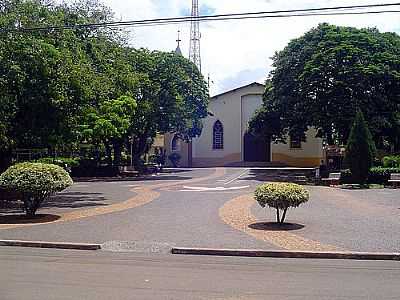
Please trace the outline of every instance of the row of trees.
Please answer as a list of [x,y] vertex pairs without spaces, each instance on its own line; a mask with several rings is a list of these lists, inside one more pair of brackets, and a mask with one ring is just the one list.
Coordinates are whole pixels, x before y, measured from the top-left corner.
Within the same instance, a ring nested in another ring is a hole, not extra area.
[[177,132],[186,140],[201,133],[200,119],[207,115],[208,93],[207,85],[196,66],[180,55],[131,47],[127,42],[126,32],[113,28],[88,27],[62,30],[58,29],[29,30],[36,27],[106,22],[113,20],[113,13],[95,0],[79,1],[68,5],[46,0],[4,0],[0,4],[0,165],[9,165],[12,149],[27,148],[75,149],[83,142],[103,148],[108,162],[119,164],[122,152],[129,139],[133,142],[134,161],[138,162],[149,146],[157,133]]
[[373,138],[378,148],[394,151],[400,151],[400,36],[394,33],[381,33],[376,29],[360,29],[322,24],[297,39],[292,40],[284,50],[276,53],[273,59],[274,69],[269,76],[264,97],[264,105],[252,120],[250,126],[254,133],[268,136],[276,140],[284,140],[288,136],[305,138],[305,132],[310,127],[318,128],[318,136],[323,138],[330,145],[338,144],[345,145],[349,137],[351,127],[357,111],[361,110],[366,119]]

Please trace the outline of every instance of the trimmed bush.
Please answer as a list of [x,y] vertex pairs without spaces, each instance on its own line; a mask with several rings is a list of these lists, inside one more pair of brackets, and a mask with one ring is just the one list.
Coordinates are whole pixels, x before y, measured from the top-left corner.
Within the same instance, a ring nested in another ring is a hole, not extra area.
[[[287,210],[291,207],[297,207],[303,203],[307,202],[309,199],[309,194],[307,190],[302,186],[297,184],[291,183],[269,183],[258,186],[254,194],[256,200],[262,208],[267,206],[276,209],[277,219],[277,223],[283,224],[286,216]],[[282,211],[282,217],[280,217],[280,211]]]
[[54,193],[62,191],[73,183],[72,179],[66,171],[59,166],[53,164],[33,163],[22,163],[9,167],[0,177],[0,187],[12,192],[18,192],[21,196],[24,205],[24,209],[28,217],[33,217],[37,210],[46,199]]
[[79,166],[79,158],[58,157],[57,157],[46,157],[36,160],[35,162],[39,163],[52,164],[57,165],[69,171],[72,169],[70,168],[75,168]]

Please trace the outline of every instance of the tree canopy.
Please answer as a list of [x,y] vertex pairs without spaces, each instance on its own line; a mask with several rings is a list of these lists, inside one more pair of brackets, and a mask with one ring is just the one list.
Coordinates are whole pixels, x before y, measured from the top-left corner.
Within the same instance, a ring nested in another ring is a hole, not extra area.
[[136,49],[130,46],[123,31],[113,28],[81,28],[58,30],[25,30],[36,27],[113,21],[113,14],[109,9],[96,0],[77,1],[71,4],[60,4],[47,0],[4,0],[0,5],[0,79],[0,158],[9,157],[11,150],[18,148],[47,148],[52,149],[77,148],[83,142],[105,147],[110,162],[112,149],[117,164],[122,148],[128,144],[128,137],[134,140],[134,153],[137,159],[146,152],[156,133],[175,132],[187,140],[201,133],[200,119],[207,115],[208,89],[203,77],[195,65],[183,57],[174,53]]
[[[293,40],[281,51],[273,57],[273,70],[270,74],[264,97],[264,106],[253,119],[251,128],[257,133],[267,134],[276,138],[281,138],[287,135],[305,137],[305,131],[310,127],[318,128],[318,137],[322,137],[330,144],[346,144],[352,123],[357,110],[361,110],[368,121],[371,132],[377,144],[390,143],[400,149],[400,37],[394,33],[382,33],[375,29],[360,29],[321,24],[301,37]],[[273,126],[266,128],[272,122]]]

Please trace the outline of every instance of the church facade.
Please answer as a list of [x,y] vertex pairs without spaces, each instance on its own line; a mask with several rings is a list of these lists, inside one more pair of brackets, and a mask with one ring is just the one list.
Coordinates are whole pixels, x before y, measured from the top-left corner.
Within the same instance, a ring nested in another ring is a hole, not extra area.
[[311,129],[306,133],[307,141],[293,140],[288,139],[287,143],[272,143],[268,140],[254,136],[248,132],[248,124],[257,109],[261,107],[265,86],[258,83],[252,83],[212,97],[209,104],[209,116],[203,120],[203,127],[202,134],[190,143],[186,143],[173,134],[167,134],[164,139],[164,146],[168,155],[175,152],[181,156],[180,167],[199,167],[232,166],[244,164],[248,162],[255,163],[268,163],[279,164],[296,167],[317,167],[324,163],[324,154],[322,140],[315,137],[316,131]]

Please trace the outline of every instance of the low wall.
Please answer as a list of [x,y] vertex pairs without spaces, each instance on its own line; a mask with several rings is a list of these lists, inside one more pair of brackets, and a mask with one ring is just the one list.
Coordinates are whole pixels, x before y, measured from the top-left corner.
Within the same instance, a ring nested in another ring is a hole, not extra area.
[[295,157],[279,153],[273,153],[272,156],[272,162],[277,162],[286,164],[290,166],[299,167],[319,167],[321,163],[322,157]]
[[219,167],[227,165],[233,163],[240,162],[241,160],[241,154],[239,153],[235,153],[223,157],[217,158],[203,158],[199,157],[193,158],[193,167]]

